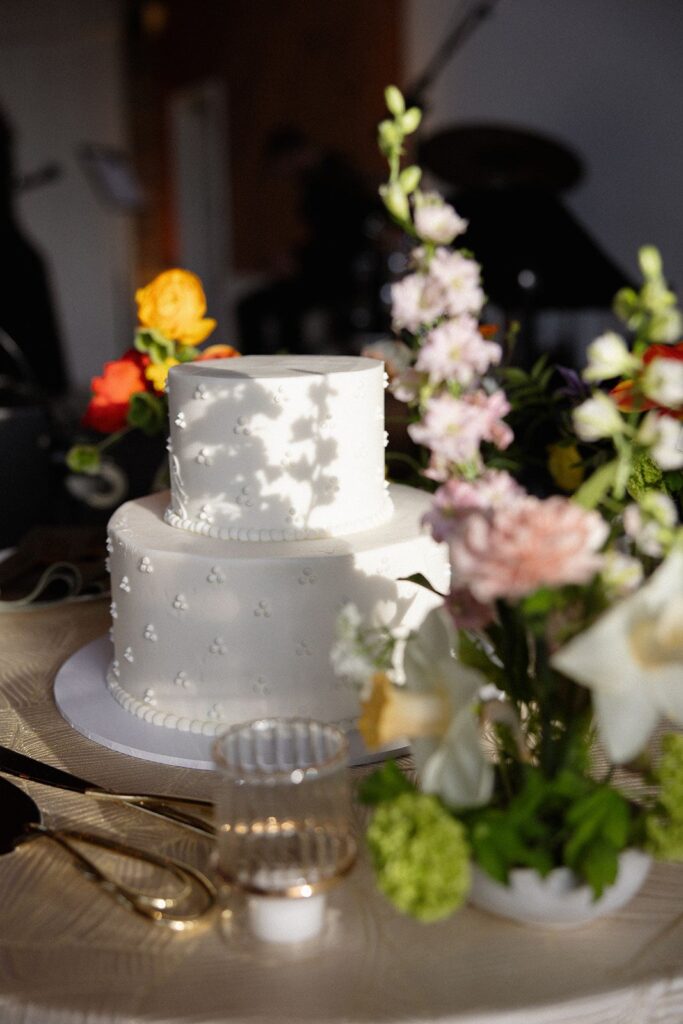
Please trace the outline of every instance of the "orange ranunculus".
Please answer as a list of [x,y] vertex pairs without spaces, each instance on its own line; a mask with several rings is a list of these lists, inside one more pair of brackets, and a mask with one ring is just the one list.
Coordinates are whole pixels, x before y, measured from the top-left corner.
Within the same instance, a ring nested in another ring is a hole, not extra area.
[[197,345],[207,338],[217,325],[215,320],[203,317],[206,311],[206,300],[201,282],[196,275],[183,269],[176,268],[160,273],[150,284],[136,291],[139,319],[143,326],[158,330],[168,338],[184,345]]
[[219,344],[210,346],[201,352],[192,362],[208,360],[239,357],[241,353],[231,346],[223,344]]
[[105,364],[102,376],[93,378],[92,383],[93,394],[82,421],[83,425],[104,433],[110,433],[125,427],[131,396],[146,389],[144,370],[150,359],[131,349],[122,358]]

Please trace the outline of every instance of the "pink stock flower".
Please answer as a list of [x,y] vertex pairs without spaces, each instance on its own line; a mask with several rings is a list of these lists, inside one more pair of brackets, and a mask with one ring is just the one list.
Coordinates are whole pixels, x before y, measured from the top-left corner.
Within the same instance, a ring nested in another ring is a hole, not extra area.
[[480,281],[480,268],[476,262],[459,252],[440,247],[436,251],[429,267],[429,276],[441,285],[446,298],[445,311],[449,316],[456,316],[466,313],[479,314],[484,303],[484,295]]
[[428,373],[431,384],[435,384],[454,379],[464,386],[470,385],[478,376],[482,376],[492,363],[499,363],[501,356],[501,349],[498,344],[485,340],[479,332],[477,320],[469,314],[464,314],[440,324],[429,332],[420,350],[415,368]]
[[431,509],[423,518],[422,522],[429,525],[434,539],[439,542],[449,540],[463,525],[471,512],[496,509],[524,495],[524,490],[508,472],[490,469],[474,480],[468,481],[458,478],[451,478],[435,492]]
[[446,298],[445,291],[441,283],[430,276],[420,273],[414,273],[406,276],[391,286],[392,310],[393,327],[397,330],[405,329],[415,334],[421,326],[431,323],[446,312]]
[[490,441],[500,448],[508,447],[513,437],[512,430],[500,420],[511,409],[503,392],[499,390],[491,395],[478,391],[456,398],[446,393],[435,396],[428,402],[423,420],[408,427],[408,433],[414,441],[431,449],[433,453],[457,465],[480,462],[479,447],[482,441]]
[[478,603],[487,604],[499,598],[516,599],[531,593],[542,586],[558,586],[588,582],[602,566],[602,556],[597,553],[607,537],[609,527],[598,513],[585,510],[568,499],[557,496],[542,500],[527,494],[488,512],[473,511],[450,541],[450,555],[455,588],[466,587]]

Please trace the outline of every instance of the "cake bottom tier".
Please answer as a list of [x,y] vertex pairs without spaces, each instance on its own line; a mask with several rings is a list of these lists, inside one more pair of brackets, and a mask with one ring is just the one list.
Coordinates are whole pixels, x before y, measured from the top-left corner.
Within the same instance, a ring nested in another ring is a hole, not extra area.
[[444,591],[449,583],[446,551],[420,530],[419,521],[429,505],[429,496],[413,488],[394,486],[391,492],[395,510],[392,518],[380,527],[344,538],[270,543],[219,540],[183,532],[163,522],[169,494],[163,493],[127,503],[112,516],[109,529],[114,657],[106,680],[113,695],[125,709],[152,724],[211,735],[231,724],[262,716],[301,716],[350,724],[358,714],[358,700],[354,686],[336,676],[329,661],[338,613],[350,601],[366,616],[377,615],[388,625],[414,627],[438,600],[431,591],[406,579],[420,572],[436,589]]

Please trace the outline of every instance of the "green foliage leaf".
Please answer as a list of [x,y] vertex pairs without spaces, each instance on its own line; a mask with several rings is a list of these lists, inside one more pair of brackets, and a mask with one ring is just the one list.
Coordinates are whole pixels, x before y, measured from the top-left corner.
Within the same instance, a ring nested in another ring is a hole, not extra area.
[[607,494],[616,480],[620,461],[615,459],[599,467],[581,486],[574,494],[572,500],[586,509],[595,509]]
[[388,760],[377,770],[363,780],[358,786],[358,795],[361,802],[367,805],[377,805],[385,801],[394,799],[402,793],[415,791],[415,787],[397,765],[395,761]]
[[175,344],[172,340],[167,338],[164,334],[157,330],[152,328],[141,328],[136,333],[134,342],[134,346],[137,351],[148,355],[153,363],[162,365],[169,356],[174,355]]
[[544,875],[556,866],[566,865],[590,885],[597,899],[616,876],[619,855],[632,838],[634,826],[630,807],[625,797],[609,786],[595,782],[580,769],[566,768],[549,779],[536,768],[527,768],[520,786],[505,807],[487,807],[468,812],[462,817],[468,828],[468,837],[475,859],[482,869],[501,882],[506,882],[510,870],[516,867],[532,867]]
[[182,345],[178,345],[174,354],[175,358],[181,363],[194,361],[200,354],[200,350],[197,347]]
[[66,459],[66,463],[71,472],[91,475],[95,475],[99,471],[101,462],[100,448],[95,445],[75,445],[67,452]]
[[147,436],[153,436],[163,431],[166,424],[166,403],[164,398],[147,392],[138,392],[131,397],[130,405],[127,419],[130,426],[141,429]]

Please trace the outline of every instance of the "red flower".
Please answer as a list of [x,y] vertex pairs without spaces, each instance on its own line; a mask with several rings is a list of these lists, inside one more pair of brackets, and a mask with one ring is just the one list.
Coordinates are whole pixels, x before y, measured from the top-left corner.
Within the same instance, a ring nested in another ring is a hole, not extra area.
[[129,350],[119,359],[105,364],[102,377],[92,378],[92,390],[93,394],[82,421],[84,426],[106,434],[121,429],[126,423],[131,398],[133,394],[147,390],[144,369],[150,359],[133,350]]
[[[675,410],[664,407],[644,396],[637,386],[637,381],[627,380],[619,383],[608,393],[614,399],[619,409],[624,412],[643,412],[648,410],[657,409],[679,419],[683,417],[683,411]],[[651,344],[643,356],[643,363],[648,366],[655,358],[683,361],[683,341],[675,345],[659,344]]]

